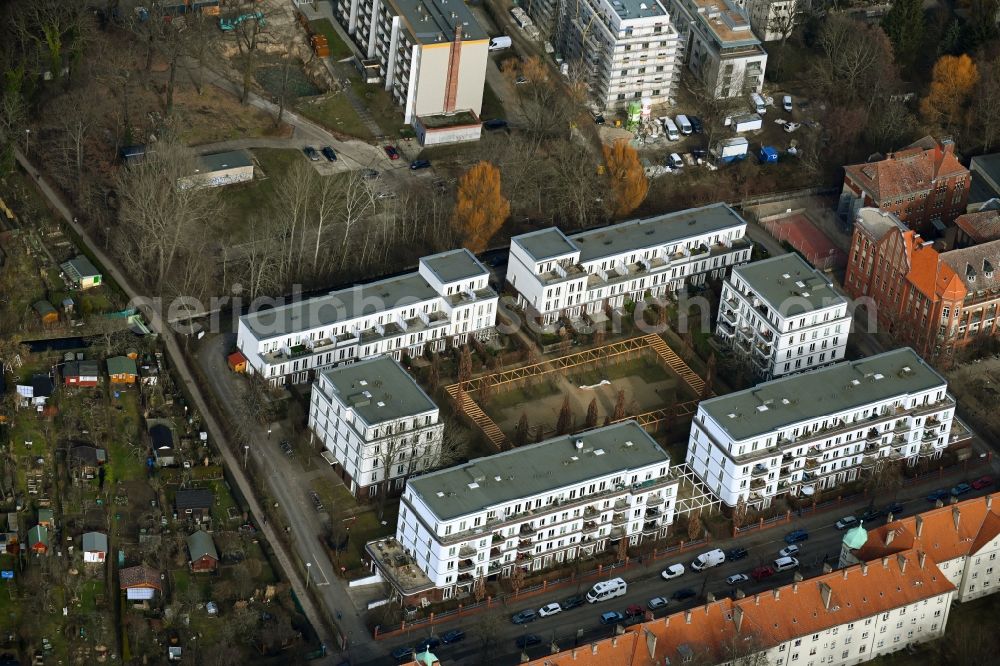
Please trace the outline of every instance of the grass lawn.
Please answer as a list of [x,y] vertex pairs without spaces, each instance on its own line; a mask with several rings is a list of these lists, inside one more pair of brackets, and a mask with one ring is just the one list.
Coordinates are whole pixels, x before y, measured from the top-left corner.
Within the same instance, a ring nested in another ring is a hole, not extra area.
[[341,556],[339,565],[350,571],[363,568],[362,556],[365,544],[373,540],[394,534],[398,513],[398,503],[390,500],[386,504],[383,519],[379,522],[375,509],[358,515],[350,525],[350,537],[347,549]]
[[179,139],[186,144],[194,146],[236,139],[265,136],[288,136],[287,127],[275,128],[273,116],[250,105],[241,105],[235,96],[212,85],[206,85],[200,95],[193,89],[185,86],[175,92],[174,116],[179,132]]
[[131,443],[140,441],[139,434],[138,388],[120,389],[116,399],[114,395],[115,388],[111,388],[108,393],[111,407],[116,413],[114,417],[115,426],[105,443],[108,449],[108,472],[106,482],[109,486],[118,481],[140,480],[146,477],[145,461],[141,452],[137,453]]
[[498,413],[503,410],[557,394],[559,389],[547,380],[541,380],[540,382],[532,385],[519,387],[504,391],[496,390],[490,399],[487,412]]
[[672,378],[661,366],[651,359],[645,358],[639,358],[616,364],[609,365],[605,367],[592,367],[585,371],[571,374],[569,381],[575,385],[593,385],[605,379],[613,381],[631,376],[637,376],[647,383],[655,383]]
[[486,120],[494,118],[504,118],[506,114],[504,107],[499,98],[493,90],[491,86],[487,83],[484,87],[481,113],[480,118]]
[[218,525],[225,525],[228,521],[228,509],[237,505],[231,495],[223,480],[214,480],[209,485],[215,496],[215,503],[212,509],[212,516]]
[[325,95],[308,98],[301,98],[296,104],[296,111],[302,115],[319,124],[332,130],[368,141],[374,138],[350,103],[346,95],[339,93],[331,93]]
[[295,159],[306,159],[300,151],[284,149],[255,149],[253,152],[266,178],[256,180],[251,183],[239,184],[220,189],[219,193],[225,205],[226,211],[221,217],[215,231],[217,236],[225,238],[229,243],[239,243],[244,239],[249,217],[254,214],[265,214],[273,202],[277,185],[281,178],[288,170]]
[[102,578],[89,581],[82,586],[80,594],[81,598],[81,608],[84,613],[93,613],[98,609],[97,598],[105,595],[105,586]]
[[353,53],[349,46],[343,42],[328,19],[320,19],[318,20],[310,21],[309,26],[316,32],[323,35],[327,38],[331,58],[335,60],[340,60],[344,58],[350,57]]
[[387,137],[398,139],[401,135],[401,130],[410,131],[403,122],[402,108],[396,104],[389,93],[382,88],[382,84],[366,84],[358,77],[351,77],[351,85],[353,90],[366,106],[376,122]]

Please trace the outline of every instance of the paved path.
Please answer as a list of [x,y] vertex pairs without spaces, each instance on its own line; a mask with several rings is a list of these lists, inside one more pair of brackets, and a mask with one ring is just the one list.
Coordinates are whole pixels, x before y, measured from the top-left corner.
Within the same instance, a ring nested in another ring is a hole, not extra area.
[[[307,618],[317,631],[320,640],[332,651],[337,644],[331,631],[323,621],[321,614],[306,591],[303,575],[281,540],[277,538],[273,526],[261,524],[260,518],[265,515],[257,501],[253,487],[226,441],[225,432],[206,403],[171,329],[163,326],[159,314],[146,307],[142,307],[152,330],[160,335],[172,364],[180,379],[184,383],[195,406],[203,416],[206,428],[249,506],[249,510],[256,518],[262,534],[270,544],[283,575],[290,583]],[[133,302],[139,303],[146,297],[135,287],[116,261],[112,260],[77,221],[71,210],[19,150],[15,148],[16,158],[50,204],[74,231],[92,254],[105,275],[110,276]],[[334,663],[332,656],[318,663]]]

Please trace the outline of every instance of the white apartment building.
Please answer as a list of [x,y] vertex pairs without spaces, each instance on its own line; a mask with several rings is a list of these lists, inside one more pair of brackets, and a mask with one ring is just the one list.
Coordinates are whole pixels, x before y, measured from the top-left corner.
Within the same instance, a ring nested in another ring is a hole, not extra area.
[[839,566],[847,566],[888,556],[894,556],[902,550],[913,549],[929,554],[944,575],[957,589],[956,601],[964,602],[1000,591],[1000,495],[993,494],[927,510],[914,516],[891,521],[868,532],[861,526],[854,528],[844,537]]
[[796,253],[789,253],[733,268],[722,289],[716,335],[730,346],[735,354],[745,359],[758,376],[768,379],[806,370],[838,361],[844,357],[852,316],[848,310],[848,299],[819,271],[812,267]]
[[685,44],[684,53],[689,69],[719,98],[738,97],[762,90],[767,54],[760,41],[752,32],[749,16],[734,0],[672,0],[671,11],[676,26]]
[[748,15],[754,32],[763,42],[778,41],[789,36],[793,30],[796,23],[797,0],[739,0],[740,6],[744,8]]
[[561,52],[567,63],[580,66],[590,85],[591,93],[599,107],[606,109],[621,108],[629,102],[647,98],[654,104],[669,103],[672,92],[679,79],[679,35],[671,22],[665,6],[658,0],[540,0],[527,5],[527,9],[539,25],[552,36],[556,50]]
[[410,124],[417,117],[467,110],[480,115],[488,58],[489,37],[463,2],[444,0],[336,0],[331,2],[334,14],[368,59],[376,60],[384,86],[396,102],[404,107],[404,121]]
[[568,236],[555,227],[512,237],[506,280],[517,293],[518,305],[536,311],[546,325],[565,317],[573,320],[603,312],[606,307],[621,308],[627,300],[639,301],[647,294],[658,296],[682,289],[686,283],[701,284],[709,277],[723,277],[728,267],[749,261],[752,245],[745,237],[747,223],[728,205],[721,203],[644,219],[635,220]]
[[351,492],[360,498],[400,491],[407,477],[437,466],[440,462],[443,425],[436,405],[398,362],[388,357],[380,357],[320,372],[312,386],[309,419],[310,430],[337,462],[338,471]]
[[[622,538],[634,545],[644,539],[662,539],[673,520],[679,481],[670,475],[670,458],[635,421],[626,421],[576,435],[555,437],[544,442],[477,459],[459,466],[408,479],[401,501],[395,540],[372,542],[366,547],[374,569],[390,581],[399,596],[411,601],[421,596],[448,598],[468,592],[478,578],[491,579],[510,576],[516,566],[531,572],[616,546]],[[412,567],[419,569],[420,576],[413,576]]]
[[767,507],[775,496],[787,494],[810,496],[819,490],[833,488],[886,461],[904,460],[913,465],[921,457],[937,458],[957,438],[951,432],[956,403],[947,391],[947,382],[909,347],[854,361],[844,362],[803,373],[779,378],[746,390],[702,401],[693,420],[687,454],[687,464],[726,505],[735,506],[741,498],[751,507]]
[[420,356],[426,347],[441,352],[448,344],[463,345],[471,334],[482,340],[494,336],[498,296],[489,285],[489,272],[469,251],[460,249],[421,258],[417,272],[332,292],[326,295],[247,314],[239,318],[237,345],[248,361],[247,373],[263,375],[272,385],[307,382],[316,371],[380,355],[388,355],[397,360],[405,353],[412,357]]

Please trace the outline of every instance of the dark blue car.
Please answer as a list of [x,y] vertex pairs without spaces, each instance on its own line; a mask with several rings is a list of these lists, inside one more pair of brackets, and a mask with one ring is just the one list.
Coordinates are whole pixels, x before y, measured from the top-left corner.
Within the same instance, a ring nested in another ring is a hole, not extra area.
[[941,488],[934,491],[925,497],[927,501],[933,503],[939,500],[943,501],[947,499],[951,495],[948,489]]
[[789,545],[801,542],[806,540],[810,537],[806,530],[795,530],[785,535],[784,540]]
[[465,638],[465,632],[460,629],[454,629],[444,633],[441,637],[441,642],[444,644],[451,644],[459,642]]

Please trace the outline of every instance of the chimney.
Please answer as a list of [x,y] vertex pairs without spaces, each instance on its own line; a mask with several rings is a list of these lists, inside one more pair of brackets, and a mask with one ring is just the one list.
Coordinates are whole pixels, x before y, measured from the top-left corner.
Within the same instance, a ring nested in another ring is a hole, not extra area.
[[819,586],[822,602],[825,609],[829,610],[831,603],[832,592],[832,588],[827,584],[825,582],[821,582]]
[[712,592],[708,592],[706,595],[706,612],[708,604],[712,603],[712,602],[716,601],[716,597],[715,596]]
[[591,651],[592,655],[596,655],[598,651],[598,646],[596,642],[591,644]]
[[987,495],[985,498],[986,504],[986,508],[988,511],[991,510],[992,500],[992,495]]
[[888,563],[888,559],[890,559],[886,556],[885,556],[881,558],[884,570],[885,569],[887,569]]
[[755,606],[759,606],[760,596],[759,594],[755,594],[754,597],[754,602]]
[[842,571],[842,576],[844,580],[847,580],[848,576],[848,569],[846,568],[845,567]]
[[686,610],[685,613],[685,620],[686,624],[690,624],[691,622],[691,615],[692,615],[690,610]]
[[799,585],[798,581],[794,581],[792,584],[792,590],[793,594],[797,594],[798,585]]
[[917,556],[918,558],[918,566],[922,569],[924,568],[926,559],[926,555],[923,551],[919,551]]
[[746,594],[745,593],[742,589],[737,589],[735,593],[735,599],[741,599],[745,598]]
[[832,572],[832,566],[829,562],[825,562],[823,565],[823,569],[822,569],[824,574],[828,574]]
[[780,588],[774,588],[773,591],[773,596],[775,600],[780,600]]
[[885,546],[889,546],[894,539],[896,533],[896,529],[888,529],[885,536]]
[[654,658],[656,653],[657,637],[656,633],[644,628],[643,630],[645,635],[647,649],[650,659]]
[[744,614],[741,606],[735,606],[733,613],[733,619],[737,634],[741,629],[741,625],[743,620]]
[[897,557],[897,561],[900,569],[900,574],[905,573],[907,562],[907,558],[900,553]]
[[868,566],[866,562],[862,562],[861,564],[861,568],[862,576],[867,576],[868,568]]
[[575,647],[572,651],[572,659],[575,661],[577,658],[578,651]]
[[958,531],[960,524],[960,511],[957,505],[952,507],[952,516],[955,530]]
[[611,644],[612,648],[618,647],[617,646],[618,639],[617,635],[612,637]]
[[924,522],[922,516],[918,514],[915,517],[915,535],[917,538],[921,538],[923,523]]
[[793,581],[797,583],[797,582],[801,582],[803,579],[802,575],[797,569],[793,575]]

